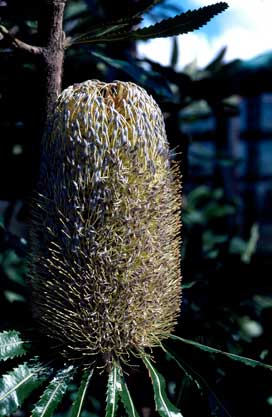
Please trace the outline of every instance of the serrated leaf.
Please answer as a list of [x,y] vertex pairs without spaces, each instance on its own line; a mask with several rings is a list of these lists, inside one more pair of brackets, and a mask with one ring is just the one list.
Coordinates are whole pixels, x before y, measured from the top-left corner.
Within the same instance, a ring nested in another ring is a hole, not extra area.
[[72,406],[70,417],[80,417],[82,409],[86,394],[89,383],[94,371],[94,369],[90,370],[92,371],[85,371],[82,378],[81,384],[78,391],[77,396]]
[[[163,0],[142,0],[134,4],[129,5],[128,13],[124,16],[107,22],[101,22],[94,24],[90,24],[89,17],[83,24],[84,28],[84,32],[80,34],[75,34],[70,40],[69,38],[66,46],[70,46],[72,44],[76,44],[96,40],[103,36],[111,34],[113,32],[117,33],[122,31],[126,28],[130,29],[133,25],[139,24],[142,19],[140,16]],[[93,21],[93,17],[91,17],[91,21]]]
[[221,2],[212,5],[203,7],[195,10],[190,10],[186,12],[171,18],[166,19],[151,26],[131,32],[130,36],[134,39],[148,39],[162,37],[174,36],[187,33],[198,29],[209,22],[213,17],[227,9],[228,7],[227,3]]
[[145,40],[154,38],[174,36],[187,33],[198,29],[208,23],[213,17],[227,9],[228,7],[227,3],[223,2],[220,2],[215,4],[207,6],[194,10],[190,10],[184,13],[182,13],[174,17],[163,20],[154,25],[132,31],[123,30],[119,31],[113,31],[110,33],[100,37],[95,36],[86,38],[76,43],[88,44],[97,43],[112,42],[124,40]]
[[41,385],[45,378],[39,374],[39,369],[31,367],[26,363],[20,365],[16,368],[7,374],[3,375],[3,376],[0,382],[0,416],[7,417],[15,411],[21,406],[23,402],[30,394],[33,390]]
[[161,374],[157,371],[147,356],[143,356],[142,359],[148,370],[151,378],[154,392],[154,396],[156,408],[161,417],[182,417],[181,413],[170,401],[167,396],[166,391],[166,385],[165,380]]
[[100,38],[109,36],[113,31],[114,33],[122,31],[126,28],[130,28],[134,25],[138,24],[142,20],[135,16],[128,16],[121,18],[117,19],[110,22],[101,22],[98,24],[94,24],[85,29],[83,33],[74,35],[71,40],[69,38],[66,44],[66,47],[74,44],[83,43],[87,43],[95,39],[97,42]]
[[113,366],[108,378],[107,390],[106,403],[106,410],[105,417],[114,417],[116,414],[118,404],[119,396],[119,391],[121,391],[121,387],[120,382],[118,379],[118,369],[117,365],[113,365]]
[[0,333],[0,360],[3,360],[12,359],[15,357],[21,356],[26,354],[26,342],[23,341],[20,336],[20,333],[14,330],[10,330],[12,331],[5,331]]
[[172,335],[169,337],[174,340],[177,340],[185,344],[196,347],[197,348],[207,352],[231,359],[252,367],[259,367],[259,366],[267,369],[271,371],[272,369],[272,365],[267,364],[250,358],[241,356],[236,354],[229,353],[200,343],[187,339],[182,338],[178,336]]
[[117,371],[117,380],[120,385],[121,390],[120,391],[120,397],[129,417],[139,417],[139,415],[136,410],[134,405],[129,391],[126,383],[122,374],[121,375],[121,370],[120,367]]
[[51,417],[57,407],[61,401],[64,395],[73,376],[73,370],[74,370],[73,366],[69,366],[69,367],[61,370],[57,374],[49,384],[40,398],[39,402],[35,406],[32,412],[31,417]]

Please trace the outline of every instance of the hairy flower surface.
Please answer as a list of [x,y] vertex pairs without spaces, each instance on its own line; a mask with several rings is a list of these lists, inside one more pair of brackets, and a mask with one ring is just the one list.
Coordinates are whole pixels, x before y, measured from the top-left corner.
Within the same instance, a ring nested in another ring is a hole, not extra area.
[[123,358],[129,352],[141,352],[144,348],[158,345],[161,340],[169,336],[175,325],[180,305],[180,199],[176,168],[170,167],[168,146],[162,114],[154,100],[141,88],[134,84],[117,81],[109,84],[94,80],[71,86],[60,95],[56,106],[48,139],[43,149],[41,172],[31,225],[31,277],[33,293],[34,314],[43,333],[52,338],[63,356],[72,360],[87,358],[99,354],[106,354]]

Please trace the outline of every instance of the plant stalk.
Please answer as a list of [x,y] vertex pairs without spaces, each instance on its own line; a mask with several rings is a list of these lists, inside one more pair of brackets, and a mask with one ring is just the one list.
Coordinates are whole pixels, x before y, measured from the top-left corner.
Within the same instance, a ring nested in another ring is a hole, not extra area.
[[42,103],[42,119],[41,121],[44,132],[44,137],[46,140],[46,131],[49,127],[52,113],[57,97],[61,90],[63,69],[65,35],[63,31],[63,19],[64,11],[67,0],[42,0],[41,12],[38,24],[39,43],[42,48],[40,63],[42,87],[41,91]]

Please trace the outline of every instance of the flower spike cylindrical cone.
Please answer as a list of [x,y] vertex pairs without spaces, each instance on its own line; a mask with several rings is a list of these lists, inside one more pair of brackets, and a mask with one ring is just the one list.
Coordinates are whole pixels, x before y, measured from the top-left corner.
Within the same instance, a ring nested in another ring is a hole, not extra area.
[[94,80],[68,87],[58,98],[47,140],[42,149],[41,171],[30,229],[31,263],[31,277],[35,317],[42,332],[53,340],[64,357],[72,360],[92,358],[99,354],[122,358],[129,352],[140,352],[145,348],[156,346],[172,332],[179,313],[181,289],[180,280],[180,186],[176,167],[170,167],[169,151],[162,114],[158,106],[145,90],[132,83],[116,81],[109,84]]

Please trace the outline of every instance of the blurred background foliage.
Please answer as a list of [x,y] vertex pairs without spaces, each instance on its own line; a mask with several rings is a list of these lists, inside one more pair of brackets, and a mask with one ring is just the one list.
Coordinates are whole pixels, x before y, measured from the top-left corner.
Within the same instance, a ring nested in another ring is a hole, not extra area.
[[[272,288],[271,283],[272,219],[272,52],[247,62],[237,60],[225,64],[224,48],[206,68],[199,70],[193,62],[181,71],[176,68],[179,52],[176,41],[173,37],[171,65],[166,68],[151,60],[137,58],[137,42],[121,42],[113,46],[74,45],[68,49],[65,60],[63,86],[93,78],[109,81],[116,79],[138,83],[154,96],[164,112],[167,132],[174,159],[179,160],[183,184],[183,242],[182,249],[183,295],[182,312],[176,333],[217,348],[271,363]],[[0,271],[1,329],[15,328],[20,329],[31,328],[31,320],[26,273],[27,227],[29,204],[36,180],[39,157],[39,72],[35,59],[10,49],[1,40],[0,59],[0,124],[1,132],[0,155]],[[165,354],[158,354],[157,364],[168,381],[169,396],[182,411],[184,417],[202,416],[235,417],[253,416],[272,417],[272,393],[271,376],[268,372],[225,361],[184,346],[177,351],[184,366],[184,372],[173,364]],[[137,7],[137,0],[120,0],[114,4],[108,0],[69,0],[66,9],[64,27],[68,37],[84,32],[91,26],[107,19],[112,20],[130,13]],[[1,24],[5,24],[13,34],[28,42],[37,43],[37,20],[39,13],[39,0],[10,1],[0,1]],[[153,414],[152,396],[147,383],[140,380],[137,370],[131,376],[139,407],[147,417]],[[100,383],[89,396],[84,417],[103,415],[104,392],[99,391]],[[149,20],[163,18],[177,12],[171,2],[162,1],[158,7],[149,12]],[[63,417],[69,415],[64,402],[56,417]],[[72,386],[69,395],[73,398],[77,388]],[[22,410],[16,416],[26,416]]]

